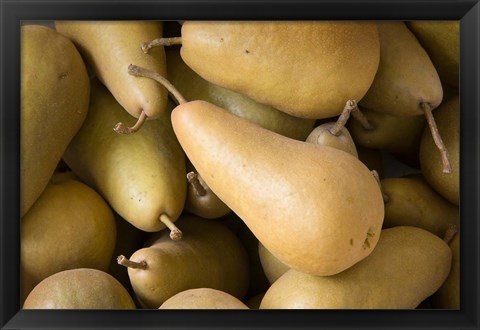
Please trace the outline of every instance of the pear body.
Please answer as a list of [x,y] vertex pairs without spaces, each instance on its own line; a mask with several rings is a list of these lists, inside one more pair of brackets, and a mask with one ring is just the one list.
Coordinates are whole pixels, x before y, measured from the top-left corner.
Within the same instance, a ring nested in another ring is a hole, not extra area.
[[459,49],[460,45],[459,21],[408,21],[407,25],[417,38],[427,52],[436,68],[443,83],[456,87],[459,87],[459,61],[460,53]]
[[169,80],[182,94],[188,100],[203,100],[219,106],[240,117],[245,118],[263,127],[288,137],[303,141],[308,135],[313,128],[315,120],[299,118],[289,115],[270,106],[259,103],[244,95],[239,93],[214,84],[204,79],[186,65],[180,55],[179,50],[169,50],[166,52],[167,58]]
[[205,79],[215,84],[246,95],[262,104],[266,104],[296,117],[314,119],[327,118],[340,114],[346,101],[351,99],[360,100],[371,85],[379,64],[379,40],[376,22],[317,21],[273,22],[229,22],[186,21],[182,26],[182,42],[181,55],[187,65]]
[[81,179],[99,192],[119,215],[140,230],[151,232],[162,230],[166,227],[158,218],[165,213],[172,221],[176,220],[183,209],[186,194],[185,165],[185,156],[173,132],[170,121],[170,111],[165,112],[160,119],[145,122],[141,130],[131,136],[119,135],[112,130],[111,122],[127,120],[129,116],[102,84],[95,80],[92,84],[92,94],[89,114],[83,126],[65,151],[63,158],[68,165]]
[[22,290],[25,296],[41,281],[51,275],[60,271],[75,268],[92,268],[107,271],[116,241],[116,227],[112,210],[98,193],[79,181],[66,177],[62,174],[55,174],[52,179],[36,202],[22,219],[21,226],[21,256]]
[[425,129],[421,139],[419,156],[420,160],[420,167],[424,176],[427,181],[438,193],[457,206],[459,205],[459,184],[460,130],[460,115],[459,100],[458,95],[443,103],[439,108],[435,110],[434,115],[440,135],[441,135],[448,153],[452,169],[452,173],[446,174],[442,172],[442,161],[432,137],[428,129]]
[[399,116],[404,115],[414,115],[425,114],[420,103],[427,103],[432,110],[442,102],[443,91],[437,71],[426,52],[404,22],[378,22],[378,29],[380,37],[381,53],[379,67],[372,85],[360,103],[361,106],[375,111],[388,113]]
[[[131,63],[154,71],[164,76],[166,75],[166,63],[164,47],[157,47],[147,54],[142,51],[141,44],[146,41],[160,37],[162,33],[162,23],[157,21],[56,21],[55,26],[58,31],[73,41],[100,81],[104,83],[118,102],[134,117],[138,117],[143,109],[149,118],[157,118],[165,111],[167,102],[167,92],[162,86],[149,79],[139,79],[128,74],[127,68]],[[114,118],[111,127],[117,123]]]
[[177,106],[172,113],[172,124],[179,141],[192,163],[212,190],[244,221],[252,232],[265,247],[284,263],[303,272],[320,275],[330,275],[344,270],[370,254],[379,237],[384,214],[383,200],[378,184],[369,170],[358,159],[344,151],[294,140],[272,132],[204,101],[194,101]]
[[358,154],[353,140],[347,128],[343,127],[337,135],[332,134],[330,131],[335,126],[335,122],[327,122],[316,127],[311,131],[306,140],[306,142],[326,146],[332,147],[349,153],[358,158]]
[[279,278],[290,269],[289,267],[284,264],[280,261],[272,254],[259,242],[258,248],[258,252],[263,269],[271,285]]
[[79,268],[75,269],[67,270],[52,275],[45,279],[36,286],[27,298],[23,306],[24,309],[135,309],[134,303],[131,297],[123,286],[114,278],[110,275],[100,270],[84,268]]
[[427,231],[419,228],[403,226],[383,230],[378,244],[374,251],[365,259],[342,273],[326,277],[308,275],[294,270],[289,270],[270,287],[261,303],[260,309],[413,309],[440,287],[450,271],[451,253],[447,244],[441,239]]
[[21,103],[20,154],[20,187],[21,191],[20,216],[25,214],[42,192],[48,183],[67,145],[81,126],[87,114],[90,88],[88,76],[83,60],[72,42],[55,31],[45,26],[27,25],[21,27]]
[[179,293],[171,297],[160,306],[159,309],[249,309],[244,303],[237,298],[227,293],[217,290],[209,288],[199,288],[195,289],[190,289]]
[[214,220],[203,219],[193,215],[185,214],[177,222],[183,233],[183,238],[178,241],[171,240],[166,232],[157,233],[145,247],[136,251],[128,260],[135,262],[146,261],[147,269],[128,268],[128,275],[138,299],[145,308],[157,308],[169,298],[182,291],[195,288],[210,288],[220,290],[242,299],[246,292],[248,284],[248,258],[244,248],[236,237],[228,228]]

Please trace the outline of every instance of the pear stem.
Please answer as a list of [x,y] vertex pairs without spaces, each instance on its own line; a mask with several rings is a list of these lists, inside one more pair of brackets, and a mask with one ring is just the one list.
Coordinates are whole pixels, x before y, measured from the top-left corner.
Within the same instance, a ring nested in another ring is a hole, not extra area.
[[389,196],[385,194],[381,184],[381,181],[378,172],[375,170],[371,170],[371,172],[378,184],[381,191],[384,202],[384,203],[388,203],[389,201]]
[[373,130],[374,128],[373,123],[372,125],[361,111],[357,104],[352,110],[352,115],[361,125],[365,130]]
[[449,158],[448,152],[444,144],[432,113],[432,108],[430,104],[425,102],[420,103],[425,115],[435,144],[440,151],[443,167],[443,173],[449,174],[452,173],[452,169]]
[[115,132],[119,134],[123,134],[127,135],[132,134],[138,131],[144,123],[147,118],[146,112],[142,110],[140,115],[137,121],[134,126],[130,127],[125,126],[122,122],[117,123],[113,128]]
[[181,240],[183,235],[183,234],[175,225],[171,220],[166,214],[162,214],[160,217],[160,221],[166,225],[170,230],[170,238],[173,240]]
[[154,80],[158,82],[162,85],[173,95],[179,105],[180,104],[187,103],[187,101],[179,91],[165,78],[159,74],[150,70],[131,64],[128,67],[128,73],[134,76],[141,77],[146,77]]
[[458,229],[456,225],[452,224],[450,224],[447,228],[443,239],[448,245],[454,237],[458,232]]
[[356,101],[354,100],[350,100],[348,101],[347,101],[345,106],[337,120],[334,126],[329,130],[332,135],[338,136],[342,129],[344,127],[348,120],[353,109],[357,107]]
[[192,186],[197,196],[205,196],[206,194],[206,190],[200,182],[198,178],[198,175],[199,174],[192,171],[188,173],[187,174],[187,180]]
[[169,38],[158,38],[153,40],[149,42],[144,42],[141,46],[143,52],[146,53],[152,48],[158,46],[182,45],[182,38],[180,37],[171,37]]
[[117,263],[125,267],[145,270],[147,268],[147,264],[145,260],[143,260],[140,262],[135,262],[128,259],[123,255],[121,255],[117,257]]

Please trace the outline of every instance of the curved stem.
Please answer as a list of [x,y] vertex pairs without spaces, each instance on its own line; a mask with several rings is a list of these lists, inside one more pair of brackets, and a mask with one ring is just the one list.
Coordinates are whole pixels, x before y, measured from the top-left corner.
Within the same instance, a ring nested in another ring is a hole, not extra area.
[[128,259],[123,255],[121,255],[117,257],[117,263],[125,267],[145,270],[147,268],[147,264],[146,261],[142,260],[141,262],[135,262]]
[[371,170],[371,172],[378,184],[385,204],[389,202],[389,196],[385,194],[381,184],[381,181],[378,172],[375,170]]
[[180,104],[187,103],[187,101],[179,91],[165,78],[159,74],[150,70],[131,64],[128,67],[128,73],[134,76],[145,77],[152,79],[158,82],[162,85],[173,95],[179,105]]
[[357,105],[356,107],[352,109],[352,115],[361,125],[364,129],[369,130],[373,130],[374,128],[373,124],[371,124],[365,116]]
[[347,122],[350,116],[350,114],[357,106],[357,104],[355,100],[350,100],[348,101],[347,101],[345,106],[337,120],[334,126],[329,130],[332,135],[338,136],[338,135]]
[[153,40],[149,42],[144,42],[141,46],[143,52],[146,53],[152,48],[158,46],[162,46],[181,45],[182,43],[182,38],[180,37],[172,37],[170,38],[158,38]]
[[143,109],[137,121],[134,126],[130,127],[125,126],[122,122],[117,123],[113,128],[116,133],[120,134],[124,134],[126,135],[134,133],[138,131],[144,123],[147,118],[147,116]]
[[206,194],[206,190],[200,182],[198,178],[198,175],[199,174],[192,171],[188,173],[187,174],[187,180],[192,186],[197,196],[205,196]]
[[171,220],[166,214],[162,214],[160,217],[160,221],[166,225],[170,230],[170,238],[173,240],[178,240],[182,239],[183,234],[175,225]]
[[439,150],[441,155],[442,165],[443,163],[443,173],[447,174],[452,173],[452,169],[449,158],[448,152],[444,144],[440,134],[437,127],[435,120],[432,114],[432,109],[431,105],[425,102],[423,102],[420,104],[425,115],[435,144]]

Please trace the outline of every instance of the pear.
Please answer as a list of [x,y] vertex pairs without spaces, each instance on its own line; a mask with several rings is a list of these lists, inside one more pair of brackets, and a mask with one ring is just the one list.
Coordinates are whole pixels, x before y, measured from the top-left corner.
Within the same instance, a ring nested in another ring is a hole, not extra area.
[[84,268],[77,268],[56,273],[48,277],[38,284],[28,296],[23,306],[24,309],[136,309],[131,297],[123,286],[114,278],[110,275],[100,270]]
[[417,38],[427,52],[438,72],[442,82],[458,88],[459,84],[459,58],[460,54],[459,47],[460,42],[459,21],[432,21],[410,21],[406,23],[407,25]]
[[380,48],[376,22],[362,21],[353,22],[343,21],[286,21],[280,22],[268,21],[185,21],[182,26],[181,37],[160,39],[144,44],[143,48],[147,52],[153,45],[169,45],[173,43],[182,43],[181,55],[186,64],[202,77],[212,83],[248,96],[260,103],[268,105],[296,117],[314,119],[327,118],[340,114],[346,101],[351,99],[360,100],[365,94],[372,83],[379,64]]
[[[157,119],[166,111],[167,94],[164,88],[146,79],[133,79],[127,72],[128,65],[132,63],[146,67],[166,76],[166,61],[164,47],[159,47],[148,54],[144,54],[141,49],[141,44],[145,41],[162,35],[162,22],[156,21],[55,21],[55,26],[58,31],[73,41],[92,68],[99,80],[105,84],[120,105],[134,117],[139,119],[138,123],[131,127],[125,127],[121,122],[114,128],[120,133],[132,133],[137,131],[145,119]],[[110,130],[120,118],[112,118]],[[130,122],[132,117],[127,117],[123,122]]]
[[421,175],[416,177],[394,178],[388,178],[381,181],[383,191],[388,197],[388,201],[385,205],[385,217],[383,227],[388,228],[396,226],[415,226],[427,230],[440,237],[443,237],[448,227],[452,225],[459,225],[459,208],[449,202],[431,188]]
[[117,261],[128,268],[128,273],[132,286],[141,305],[146,308],[157,308],[168,299],[178,293],[189,289],[206,287],[223,291],[242,300],[246,293],[248,282],[248,258],[244,248],[238,239],[226,226],[214,220],[205,219],[185,213],[177,222],[185,235],[181,241],[171,241],[165,232],[156,233],[144,247],[133,253],[129,259],[121,255]]
[[451,252],[447,244],[440,238],[425,230],[414,227],[403,226],[383,230],[377,246],[369,256],[344,272],[331,276],[312,276],[292,269],[288,271],[274,283],[266,293],[259,309],[413,309],[438,289],[446,279],[450,270],[451,258]]
[[116,227],[112,210],[100,195],[91,188],[77,180],[70,178],[68,173],[55,174],[41,195],[21,221],[21,232],[20,239],[21,251],[20,262],[21,266],[22,290],[24,297],[41,281],[51,275],[60,271],[75,268],[92,268],[107,271],[113,253],[116,240]]
[[70,168],[86,183],[98,191],[119,215],[140,230],[151,232],[159,231],[167,227],[171,229],[173,238],[180,238],[180,232],[173,224],[183,210],[186,193],[186,184],[185,155],[174,134],[170,121],[170,111],[165,111],[160,119],[145,122],[142,129],[132,136],[118,136],[110,127],[112,120],[126,120],[129,116],[101,83],[96,80],[92,82],[91,102],[88,116],[83,126],[65,151],[63,158]]
[[443,103],[435,112],[435,119],[437,123],[439,132],[445,139],[446,146],[451,161],[452,173],[446,174],[441,171],[441,166],[442,160],[440,156],[436,151],[435,142],[427,130],[424,131],[421,140],[419,157],[420,159],[420,166],[423,174],[428,183],[441,195],[455,205],[459,205],[459,176],[460,130],[459,99],[457,94],[457,96]]
[[170,49],[166,51],[168,70],[168,78],[177,89],[188,99],[197,99],[209,102],[223,108],[236,115],[249,120],[265,128],[291,138],[304,141],[313,128],[315,120],[299,118],[289,115],[272,107],[257,102],[244,95],[211,83],[200,76],[194,71],[188,67],[182,59],[178,50]]
[[23,25],[21,29],[21,88],[20,169],[20,217],[24,216],[45,188],[54,172],[66,147],[81,126],[86,116],[88,109],[90,86],[84,62],[72,42],[55,31],[48,27],[36,25]]
[[355,145],[351,136],[348,130],[343,126],[338,135],[331,133],[331,129],[336,125],[332,122],[328,122],[320,125],[314,128],[307,138],[306,142],[320,145],[329,146],[349,153],[358,158],[358,154]]
[[229,294],[219,290],[208,288],[197,288],[183,291],[171,297],[162,304],[158,309],[250,309],[244,303],[237,298]]
[[284,264],[279,260],[271,253],[259,242],[258,247],[258,252],[261,263],[266,276],[271,284],[275,282],[279,278],[290,269],[289,267]]

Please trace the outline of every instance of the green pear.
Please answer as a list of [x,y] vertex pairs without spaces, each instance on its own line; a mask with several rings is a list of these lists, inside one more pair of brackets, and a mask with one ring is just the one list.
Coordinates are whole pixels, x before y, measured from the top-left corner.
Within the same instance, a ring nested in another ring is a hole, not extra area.
[[[146,118],[155,119],[160,117],[166,111],[167,93],[163,87],[146,79],[135,79],[128,74],[127,69],[128,65],[132,63],[146,67],[165,76],[166,72],[166,61],[164,47],[158,47],[149,54],[144,54],[141,49],[141,44],[145,41],[162,35],[162,22],[156,21],[55,21],[56,30],[66,36],[74,42],[99,79],[110,91],[121,106],[134,117],[139,119],[146,114]],[[137,128],[129,129],[125,127],[116,129],[123,133],[130,133],[135,132]],[[120,118],[111,118],[109,130],[118,122]],[[127,117],[120,122],[126,123],[131,121],[131,117]]]
[[369,256],[352,267],[338,274],[331,276],[313,276],[291,269],[274,282],[263,298],[260,309],[414,309],[424,300],[431,295],[440,287],[447,277],[450,270],[451,258],[451,252],[447,244],[437,236],[425,230],[414,227],[403,226],[383,230],[377,246]]
[[162,304],[158,309],[250,309],[244,303],[237,298],[225,292],[219,290],[208,288],[197,288],[183,291],[171,297]]
[[192,100],[197,99],[209,102],[223,108],[236,115],[249,120],[265,128],[283,135],[299,140],[305,140],[308,135],[313,128],[314,120],[299,118],[289,115],[272,107],[257,102],[244,95],[211,83],[200,76],[194,71],[188,67],[182,59],[178,50],[171,49],[166,51],[169,79],[186,98]]
[[107,270],[113,253],[116,240],[116,227],[112,210],[101,196],[91,188],[77,180],[70,178],[68,173],[55,174],[39,198],[21,220],[21,233],[20,237],[21,253],[20,259],[21,269],[21,284],[24,297],[41,281],[51,275],[60,271],[75,268],[95,268],[103,271]]
[[90,89],[90,85],[84,62],[72,42],[47,26],[31,25],[23,25],[21,29],[21,71],[20,160],[20,216],[24,216],[45,188],[54,172],[66,147],[81,126],[87,114]]
[[184,236],[182,240],[176,241],[171,240],[165,232],[156,233],[144,247],[133,253],[129,259],[119,255],[118,262],[128,268],[128,273],[132,286],[141,305],[146,308],[157,308],[168,299],[178,293],[189,289],[206,287],[223,291],[242,300],[246,293],[248,282],[248,258],[244,248],[236,236],[224,225],[214,220],[205,219],[185,213],[177,222],[182,229]]
[[134,303],[127,291],[114,277],[100,270],[84,268],[77,268],[56,273],[48,277],[38,284],[32,291],[27,298],[23,306],[24,309],[135,309]]
[[420,166],[423,174],[428,183],[441,195],[455,205],[459,205],[459,175],[460,141],[460,114],[459,99],[457,94],[457,96],[443,103],[434,113],[439,132],[445,140],[445,146],[451,161],[452,173],[443,173],[441,169],[442,159],[436,149],[435,142],[427,130],[424,131],[421,140],[419,158],[420,156]]
[[438,72],[442,82],[458,88],[459,84],[459,61],[460,53],[459,49],[460,45],[459,21],[410,21],[406,23],[407,25],[417,38],[427,52]]
[[381,183],[383,191],[388,197],[388,201],[385,205],[385,217],[383,227],[388,228],[398,226],[415,226],[427,230],[436,235],[443,238],[448,227],[452,225],[459,225],[460,212],[457,206],[450,203],[430,187],[422,176],[417,177],[393,178],[382,179]]
[[119,215],[140,230],[151,232],[159,231],[167,227],[172,229],[172,236],[180,233],[173,224],[183,210],[186,193],[186,183],[185,156],[174,134],[170,121],[170,111],[164,112],[161,118],[146,122],[137,134],[126,136],[119,136],[111,128],[111,121],[130,117],[102,84],[95,80],[92,84],[92,92],[89,113],[83,126],[65,151],[63,158],[68,165],[81,179],[99,192]]

